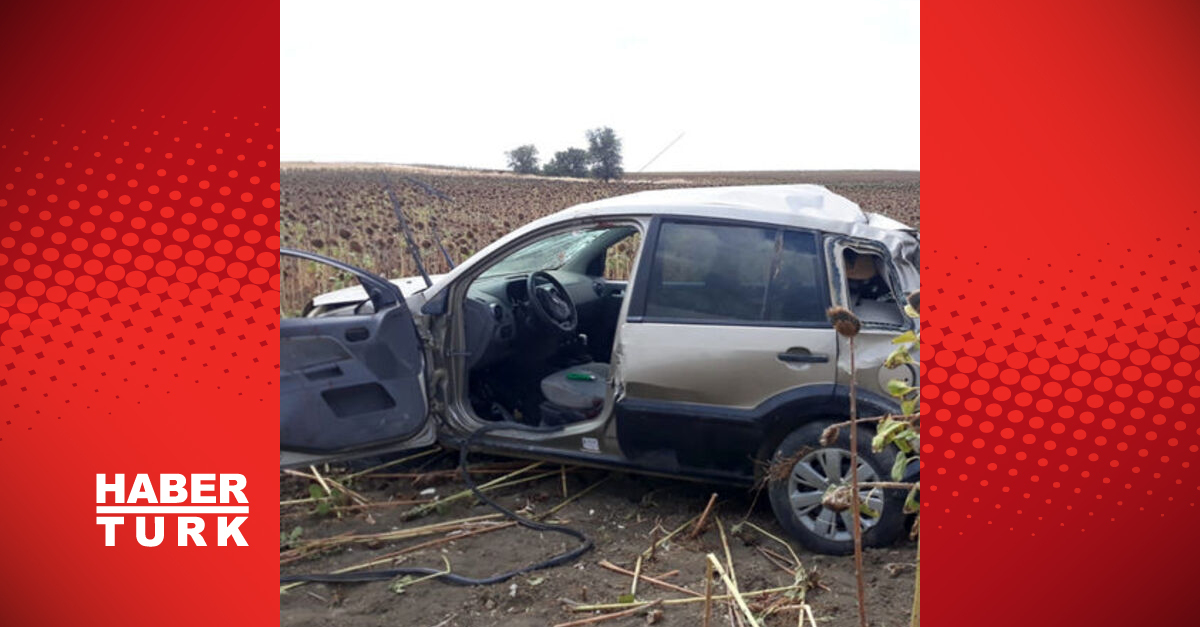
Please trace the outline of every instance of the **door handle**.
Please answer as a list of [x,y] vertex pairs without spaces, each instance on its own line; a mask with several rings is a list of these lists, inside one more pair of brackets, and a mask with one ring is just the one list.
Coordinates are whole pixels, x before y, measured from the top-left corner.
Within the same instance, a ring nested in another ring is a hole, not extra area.
[[780,353],[777,357],[781,361],[791,363],[826,363],[830,360],[828,354],[816,354],[809,352],[789,352]]

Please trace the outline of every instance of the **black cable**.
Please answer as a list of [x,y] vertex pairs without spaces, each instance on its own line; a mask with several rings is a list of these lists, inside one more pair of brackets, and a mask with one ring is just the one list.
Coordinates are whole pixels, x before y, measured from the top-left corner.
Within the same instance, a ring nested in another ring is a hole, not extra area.
[[513,422],[506,421],[486,425],[475,430],[461,443],[459,463],[463,478],[475,496],[520,525],[533,530],[560,533],[578,539],[581,544],[572,550],[556,555],[544,561],[484,578],[473,578],[423,567],[408,567],[337,574],[333,573],[321,574],[281,575],[281,583],[301,582],[350,583],[382,581],[405,575],[430,576],[449,584],[465,586],[498,584],[522,574],[568,564],[593,549],[594,543],[581,532],[566,526],[540,522],[525,518],[504,507],[480,491],[470,475],[467,462],[470,447],[475,437],[494,430],[518,430],[542,433],[549,433],[561,430],[561,426],[551,427],[535,427]]

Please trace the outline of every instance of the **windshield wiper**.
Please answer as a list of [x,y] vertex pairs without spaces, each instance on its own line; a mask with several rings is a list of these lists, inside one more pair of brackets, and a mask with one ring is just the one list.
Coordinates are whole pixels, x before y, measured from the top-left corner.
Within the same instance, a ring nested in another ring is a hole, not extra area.
[[403,214],[400,203],[394,192],[393,188],[385,175],[380,175],[400,224],[401,230],[404,236],[410,253],[416,265],[424,280],[426,287],[430,287],[432,282],[425,268],[420,255],[419,249],[416,245],[407,221]]

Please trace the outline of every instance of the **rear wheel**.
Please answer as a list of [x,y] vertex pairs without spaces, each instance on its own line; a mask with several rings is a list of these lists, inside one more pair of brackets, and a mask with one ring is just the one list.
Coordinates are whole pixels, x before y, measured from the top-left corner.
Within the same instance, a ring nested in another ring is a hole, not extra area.
[[[850,430],[844,427],[834,442],[827,446],[820,444],[821,433],[832,423],[827,421],[807,424],[795,430],[780,443],[773,456],[768,487],[771,506],[782,527],[808,549],[820,553],[840,555],[853,553],[853,518],[850,510],[838,511],[825,506],[823,500],[827,492],[850,483]],[[867,506],[860,513],[864,546],[885,546],[895,541],[902,531],[904,492],[899,490],[860,489],[860,501]],[[860,427],[858,437],[858,479],[860,483],[888,481],[894,455],[889,449],[875,454],[871,449],[871,433]]]

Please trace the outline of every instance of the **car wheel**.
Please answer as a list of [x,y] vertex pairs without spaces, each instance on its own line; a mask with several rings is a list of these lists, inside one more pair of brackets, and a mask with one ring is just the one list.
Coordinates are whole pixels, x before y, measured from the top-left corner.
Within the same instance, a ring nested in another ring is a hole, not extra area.
[[[781,526],[807,549],[824,554],[843,555],[853,553],[852,516],[850,510],[838,511],[825,507],[823,500],[826,491],[850,482],[850,429],[842,428],[835,442],[827,447],[820,442],[822,433],[832,422],[825,421],[806,424],[790,433],[778,446],[772,458],[768,488],[772,508]],[[905,493],[901,490],[860,489],[861,499],[871,511],[860,512],[864,546],[885,546],[895,541],[903,530]],[[871,451],[871,433],[860,426],[858,440],[859,483],[889,481],[894,455],[889,449],[878,453]]]

